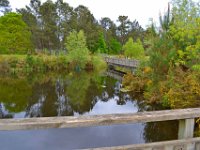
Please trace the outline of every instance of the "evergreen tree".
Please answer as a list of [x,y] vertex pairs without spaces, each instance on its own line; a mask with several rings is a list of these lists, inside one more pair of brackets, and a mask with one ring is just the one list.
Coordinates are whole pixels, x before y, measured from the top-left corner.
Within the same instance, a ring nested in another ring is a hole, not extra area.
[[116,36],[116,32],[117,28],[115,24],[110,18],[106,17],[105,17],[100,20],[100,24],[102,28],[104,36],[108,51],[112,50],[111,49],[111,47],[113,39],[118,39],[117,34]]
[[130,28],[130,19],[129,21],[128,16],[119,16],[118,18],[118,22],[120,22],[120,26],[119,24],[118,29],[119,34],[118,32],[120,38],[121,44],[124,45],[127,38],[127,35]]
[[160,23],[160,30],[161,34],[168,32],[170,28],[170,24],[171,26],[173,22],[173,20],[170,14],[171,13],[170,10],[170,6],[168,2],[168,9],[166,13],[165,13],[163,17],[160,13],[159,19]]
[[107,53],[108,52],[107,49],[106,43],[104,38],[104,34],[102,32],[99,37],[98,46],[98,51],[101,53]]
[[58,48],[59,46],[59,39],[57,35],[56,36],[57,30],[57,24],[56,20],[58,16],[57,17],[56,6],[51,0],[47,0],[46,2],[42,4],[39,10],[40,14],[41,14],[40,19],[41,19],[41,23],[42,31],[45,36],[43,36],[43,42],[44,48],[46,48],[50,50],[54,50]]
[[98,48],[98,42],[99,38],[100,26],[99,26],[97,21],[94,17],[93,15],[88,8],[82,5],[80,5],[76,8],[75,9],[77,24],[77,31],[82,30],[83,30],[86,36],[87,40],[87,44],[88,48],[91,52],[95,52]]
[[35,49],[43,50],[45,48],[43,39],[44,39],[45,34],[44,36],[42,25],[41,15],[39,11],[39,10],[41,6],[41,1],[39,0],[31,0],[30,3],[30,5],[25,7],[26,8],[18,9],[17,8],[17,12],[19,12],[22,16],[24,22],[28,25],[29,29],[30,30],[32,34],[31,35],[31,39]]
[[132,37],[135,42],[138,38],[139,39],[143,41],[144,39],[144,30],[141,26],[137,20],[132,21],[134,22],[130,22],[130,29],[128,33],[128,37]]
[[55,4],[56,4],[56,8],[57,16],[56,20],[57,28],[56,35],[59,40],[59,46],[58,44],[59,49],[64,49],[65,39],[69,34],[72,30],[77,28],[77,22],[76,24],[75,14],[72,7],[67,3],[63,2],[63,0],[57,0]]
[[117,40],[113,38],[112,40],[111,38],[110,45],[109,54],[119,54],[122,48],[122,47],[121,43],[117,41]]

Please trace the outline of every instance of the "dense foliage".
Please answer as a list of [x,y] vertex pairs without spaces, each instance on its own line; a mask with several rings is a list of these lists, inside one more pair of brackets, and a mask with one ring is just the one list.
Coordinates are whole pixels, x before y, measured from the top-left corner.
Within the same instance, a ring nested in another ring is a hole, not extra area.
[[101,53],[111,53],[118,54],[121,50],[121,46],[127,41],[128,37],[132,37],[134,40],[139,39],[144,40],[142,35],[144,31],[137,21],[135,19],[132,23],[128,18],[128,16],[118,16],[119,23],[118,27],[110,18],[105,17],[100,20],[96,20],[93,15],[87,7],[81,5],[75,8],[72,7],[67,3],[62,0],[58,0],[55,2],[48,0],[42,4],[40,0],[31,0],[30,5],[25,8],[19,9],[17,11],[22,14],[22,17],[24,21],[29,27],[32,34],[32,41],[34,48],[41,51],[45,49],[56,51],[65,49],[65,43],[66,39],[74,29],[78,33],[81,29],[85,33],[86,41],[88,49],[93,53],[98,51],[99,49]]
[[[0,53],[6,54],[9,53],[15,54],[16,53],[27,53],[28,51],[32,53],[37,52],[44,52],[49,51],[49,53],[58,53],[66,51],[65,43],[71,32],[77,31],[78,33],[81,29],[84,32],[86,40],[86,45],[89,51],[93,53],[97,52],[111,54],[118,54],[122,53],[122,47],[127,41],[131,37],[135,42],[139,38],[143,43],[144,35],[144,29],[139,25],[138,21],[134,20],[134,21],[129,20],[128,16],[119,16],[117,22],[118,20],[118,25],[108,17],[101,18],[99,21],[95,19],[93,15],[87,7],[80,5],[75,8],[72,7],[67,3],[62,0],[53,1],[49,0],[43,3],[39,0],[31,0],[29,5],[24,8],[18,9],[17,10],[18,13],[7,13],[11,11],[10,6],[8,0],[2,0],[0,3],[0,11],[4,14],[1,18],[1,42]],[[17,23],[13,24],[13,21]]]
[[144,49],[142,44],[140,40],[139,39],[135,42],[134,43],[132,38],[129,38],[129,39],[125,44],[122,49],[123,49],[124,53],[125,56],[136,59],[140,59],[144,58]]
[[89,62],[89,51],[86,45],[86,39],[84,35],[84,33],[83,31],[79,31],[78,34],[76,31],[72,31],[74,32],[71,32],[69,36],[67,37],[66,42],[66,46],[68,53],[70,59],[74,66],[79,68],[79,67],[83,69],[84,67],[85,69],[85,65]]
[[29,30],[28,31],[28,27],[24,22],[21,15],[16,13],[8,13],[5,15],[0,17],[0,53],[27,53],[28,50],[32,49],[31,38],[31,34]]
[[198,4],[190,0],[173,0],[172,6],[172,13],[169,8],[164,17],[160,16],[160,31],[155,34],[153,25],[149,28],[149,32],[148,36],[152,38],[147,40],[147,44],[149,59],[147,63],[142,63],[140,67],[137,71],[135,75],[128,74],[124,80],[124,86],[135,92],[142,92],[147,102],[154,103],[161,103],[163,106],[172,108],[195,107],[199,106],[200,96],[200,73],[199,69],[200,63],[200,53],[199,40],[200,34],[199,30],[200,24],[200,17]]

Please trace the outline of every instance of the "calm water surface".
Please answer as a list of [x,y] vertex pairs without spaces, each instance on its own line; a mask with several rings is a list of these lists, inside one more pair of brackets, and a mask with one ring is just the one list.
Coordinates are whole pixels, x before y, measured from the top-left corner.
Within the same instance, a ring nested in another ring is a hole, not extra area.
[[[132,113],[149,109],[159,109],[153,107],[145,106],[143,102],[138,100],[129,94],[120,92],[121,84],[119,80],[93,73],[75,73],[55,74],[50,73],[46,74],[28,75],[24,77],[0,77],[0,118],[23,118],[38,117],[61,116],[95,115],[101,114],[126,113]],[[62,129],[33,130],[23,131],[0,131],[0,150],[42,150],[46,149],[51,150],[62,150],[110,146],[114,146],[138,143],[142,143],[167,140],[173,139],[177,139],[178,122],[174,121],[170,121],[166,122],[139,124],[132,124],[84,128]]]

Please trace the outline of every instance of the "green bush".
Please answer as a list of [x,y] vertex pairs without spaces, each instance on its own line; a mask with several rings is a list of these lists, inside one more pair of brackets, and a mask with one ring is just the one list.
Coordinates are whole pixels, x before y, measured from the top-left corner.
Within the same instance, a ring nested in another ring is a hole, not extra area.
[[31,36],[31,34],[27,26],[23,20],[22,21],[22,17],[20,14],[12,12],[8,13],[4,14],[6,15],[0,17],[0,54],[25,54],[30,50],[32,49]]
[[140,40],[137,40],[137,42],[133,42],[133,40],[134,39],[130,38],[129,39],[123,47],[123,49],[125,56],[132,58],[139,59],[143,59],[144,57],[144,49]]
[[66,47],[68,51],[69,60],[74,68],[77,68],[84,69],[86,65],[89,61],[90,57],[89,55],[89,51],[86,45],[86,39],[83,31],[79,31],[78,34],[76,31],[72,31],[68,37],[67,36],[66,43]]
[[99,71],[105,70],[107,67],[107,65],[101,56],[97,55],[94,55],[93,57],[92,55],[91,62],[93,64],[94,68],[94,70]]

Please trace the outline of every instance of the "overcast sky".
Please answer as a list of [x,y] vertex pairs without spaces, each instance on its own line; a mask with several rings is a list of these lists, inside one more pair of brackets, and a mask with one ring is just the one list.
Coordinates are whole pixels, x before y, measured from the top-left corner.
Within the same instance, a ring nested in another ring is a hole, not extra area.
[[[112,19],[110,20],[116,21],[119,15],[127,15],[131,21],[135,20],[136,19],[144,28],[149,23],[149,19],[153,17],[154,21],[158,22],[159,13],[161,12],[162,13],[167,10],[167,5],[170,0],[63,0],[66,2],[70,4],[71,6],[76,7],[81,4],[89,8],[89,9],[96,19],[100,19],[103,17],[108,17]],[[14,11],[15,9],[16,8],[21,8],[29,4],[30,0],[9,0]],[[41,0],[43,2],[47,0]]]

